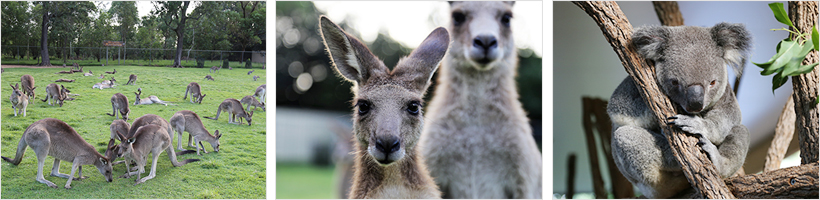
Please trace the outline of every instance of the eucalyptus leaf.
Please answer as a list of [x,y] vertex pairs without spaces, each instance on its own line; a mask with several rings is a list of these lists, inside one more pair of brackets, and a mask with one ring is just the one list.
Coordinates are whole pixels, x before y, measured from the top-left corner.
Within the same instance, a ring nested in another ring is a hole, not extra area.
[[797,42],[793,41],[782,40],[778,46],[777,50],[777,54],[771,58],[768,62],[760,64],[754,63],[765,70],[760,74],[767,75],[773,73],[773,71],[777,70],[785,66],[797,56],[801,52],[802,48]]
[[774,90],[782,86],[788,79],[788,77],[784,78],[780,76],[782,75],[779,73],[777,75],[773,76],[772,85],[772,91],[774,94]]
[[778,21],[791,27],[793,26],[793,24],[788,17],[786,11],[784,10],[783,3],[770,3],[769,6],[773,12],[775,17]]
[[782,40],[777,44],[776,49],[776,55],[775,55],[766,62],[764,63],[752,63],[762,68],[766,69],[773,64],[776,59],[782,56],[783,52],[781,50],[780,52],[781,44],[785,41],[789,41],[787,40]]
[[812,71],[819,63],[813,63],[815,64],[805,65],[801,65],[794,71],[791,73],[785,75],[789,76],[795,76],[808,73]]
[[818,33],[817,26],[813,26],[812,29],[812,35],[811,37],[812,43],[814,46],[815,51],[820,51],[820,37]]

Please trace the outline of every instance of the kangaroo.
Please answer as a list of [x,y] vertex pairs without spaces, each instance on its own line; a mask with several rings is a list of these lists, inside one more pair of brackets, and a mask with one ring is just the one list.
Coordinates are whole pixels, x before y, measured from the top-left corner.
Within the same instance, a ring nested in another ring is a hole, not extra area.
[[213,77],[209,75],[206,75],[204,79],[209,80],[215,81]]
[[103,89],[114,88],[115,86],[110,84],[98,83],[97,83],[91,87],[94,88],[98,88],[102,90]]
[[67,79],[61,79],[63,78],[59,79],[53,82],[73,82],[76,80],[74,79],[71,80]]
[[21,76],[21,82],[24,94],[27,94],[30,98],[30,100],[34,100],[36,98],[35,89],[38,87],[34,87],[35,83],[34,78],[30,75],[26,74],[26,75]]
[[170,123],[166,120],[158,115],[150,114],[146,114],[134,120],[134,122],[132,123],[127,135],[124,135],[128,138],[132,137],[136,132],[138,128],[146,125],[153,124],[165,128],[169,136],[169,138],[173,139],[173,130]]
[[70,91],[63,86],[64,85],[59,85],[52,83],[51,83],[46,87],[47,97],[44,99],[42,99],[42,103],[48,101],[48,104],[53,106],[51,102],[52,99],[54,99],[56,104],[59,104],[60,107],[62,107],[63,103],[66,99],[69,96],[67,95]]
[[[125,138],[118,146],[117,156],[125,158],[127,172],[119,178],[129,178],[133,175],[138,175],[134,185],[142,183],[155,177],[158,158],[163,151],[166,151],[173,166],[178,167],[193,162],[199,161],[199,159],[188,159],[178,163],[173,147],[171,143],[172,139],[168,137],[167,129],[154,124],[150,124],[139,127],[132,137],[126,137],[118,133],[120,138]],[[150,174],[142,179],[141,174],[145,172],[144,168],[147,162],[147,158],[148,154],[153,154],[152,164]],[[129,164],[130,161],[136,162],[138,170],[132,173]]]
[[217,71],[221,69],[221,66],[214,66],[212,67],[211,67],[209,71],[212,73],[215,72],[219,72]]
[[247,75],[249,75],[255,71],[256,70],[252,70],[248,72]]
[[135,74],[131,74],[129,77],[129,79],[126,84],[126,85],[130,85],[135,84],[136,79],[137,81],[137,76]]
[[115,74],[117,72],[115,68],[112,72],[107,71],[104,73],[109,74]]
[[183,135],[183,131],[187,131],[189,134],[189,141],[188,146],[191,147],[191,138],[193,137],[194,141],[193,142],[197,155],[199,155],[200,146],[204,153],[208,153],[205,149],[201,142],[204,141],[210,143],[215,152],[218,152],[220,144],[219,140],[222,136],[217,129],[213,135],[205,128],[197,114],[189,110],[183,110],[175,113],[170,119],[170,123],[173,130],[175,130],[178,135],[178,141],[177,150],[185,150],[181,147]]
[[[112,165],[107,158],[102,155],[91,145],[84,140],[71,126],[60,120],[52,118],[45,118],[30,125],[24,132],[18,144],[17,152],[13,160],[3,156],[2,159],[14,165],[18,165],[21,162],[27,146],[31,146],[35,153],[38,161],[38,168],[36,178],[38,182],[43,183],[53,188],[57,188],[57,185],[45,179],[43,173],[43,169],[47,154],[55,158],[52,170],[50,175],[69,179],[63,187],[70,189],[72,180],[77,180],[86,179],[82,175],[81,165],[94,165],[105,178],[107,182],[112,182]],[[72,162],[71,173],[65,174],[59,172],[60,161],[65,161]],[[74,175],[79,170],[79,176],[75,178]]]
[[258,81],[256,80],[260,77],[259,76],[255,76],[257,75],[253,76],[253,80],[256,81]]
[[105,79],[104,74],[99,74],[101,75],[97,78],[100,79],[104,79],[104,77]]
[[187,98],[189,92],[191,93],[192,99],[188,101],[192,103],[197,103],[201,104],[202,100],[206,95],[201,93],[201,88],[199,84],[195,82],[190,82],[186,89],[185,95],[183,99]]
[[153,95],[150,95],[147,99],[143,99],[140,97],[141,93],[141,88],[138,88],[138,92],[140,93],[135,92],[136,96],[136,98],[134,102],[134,105],[146,105],[155,103],[160,104],[162,104],[166,106],[168,105],[168,103],[159,99],[159,98]]
[[320,30],[326,48],[338,74],[353,83],[354,98],[353,133],[357,141],[355,153],[353,183],[349,198],[440,198],[441,194],[425,166],[416,144],[422,128],[424,119],[422,114],[423,96],[430,83],[430,79],[447,50],[449,39],[447,30],[441,27],[436,29],[407,57],[400,60],[391,72],[362,42],[345,32],[325,16],[320,16]]
[[54,73],[55,74],[72,74],[75,72],[72,70],[68,70],[70,71],[62,71]]
[[243,97],[241,101],[240,99],[240,103],[244,104],[248,104],[247,105],[246,111],[250,112],[250,106],[254,106],[254,110],[256,110],[257,107],[259,107],[263,108],[263,111],[265,111],[265,104],[258,101],[251,95],[246,95],[248,96]]
[[266,86],[266,84],[264,84],[256,88],[256,90],[254,94],[254,97],[258,98],[260,102],[265,102]]
[[237,116],[240,120],[245,119],[250,127],[251,123],[251,119],[253,114],[253,110],[249,113],[244,110],[241,104],[238,100],[232,98],[228,98],[223,101],[218,107],[217,115],[213,118],[209,117],[205,117],[205,118],[214,120],[218,120],[219,115],[223,110],[226,112],[230,112],[231,116],[229,119],[229,123],[239,124],[241,123],[236,121]]
[[130,131],[131,127],[126,121],[119,119],[115,119],[117,120],[113,120],[110,126],[110,130],[111,136],[110,134],[110,139],[123,140],[126,138],[119,138],[117,131],[121,133],[127,133]]
[[130,113],[130,110],[128,106],[128,100],[126,96],[121,93],[115,93],[111,98],[112,108],[112,112],[111,114],[105,113],[111,116],[115,116],[115,118],[120,119],[118,118],[117,117],[117,110],[119,110],[120,117],[124,120],[127,120]]
[[442,190],[444,198],[492,198],[496,199],[519,198],[541,199],[541,155],[532,136],[532,131],[521,104],[517,99],[518,95],[514,79],[517,66],[517,57],[509,22],[512,16],[512,2],[451,2],[452,23],[450,24],[451,36],[454,40],[439,72],[438,83],[428,109],[427,119],[431,122],[425,125],[419,144],[431,173],[437,184]]
[[110,80],[105,80],[100,83],[103,84],[111,85],[113,86],[115,84],[116,80],[113,76]]
[[69,70],[73,73],[79,72],[83,72],[83,67],[80,66],[75,64],[76,65],[74,65],[76,69],[71,69]]
[[90,69],[88,73],[84,73],[83,76],[93,76],[93,73]]
[[26,114],[26,109],[29,102],[29,97],[22,93],[19,89],[20,89],[19,84],[17,84],[13,85],[9,84],[12,88],[13,89],[12,93],[10,97],[10,102],[12,103],[12,107],[14,111],[14,116],[17,116],[20,112],[25,118]]

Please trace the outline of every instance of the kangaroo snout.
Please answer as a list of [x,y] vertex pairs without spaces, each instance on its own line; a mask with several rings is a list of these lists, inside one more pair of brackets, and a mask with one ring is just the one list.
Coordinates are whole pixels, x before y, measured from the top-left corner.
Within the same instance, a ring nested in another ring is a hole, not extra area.
[[497,48],[497,40],[495,36],[491,35],[480,35],[475,38],[474,37],[473,46],[474,46],[478,48],[482,48],[485,52],[485,54],[494,48]]
[[401,139],[394,135],[376,137],[372,147],[369,149],[369,153],[375,158],[377,162],[383,165],[388,165],[394,162],[403,158],[404,154],[401,150]]

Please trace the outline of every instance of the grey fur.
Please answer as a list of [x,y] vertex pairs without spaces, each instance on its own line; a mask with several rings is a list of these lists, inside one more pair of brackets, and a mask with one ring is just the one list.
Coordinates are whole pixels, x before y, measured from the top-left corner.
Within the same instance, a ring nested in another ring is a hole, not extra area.
[[[731,65],[737,72],[741,72],[750,49],[751,37],[742,24],[719,23],[713,27],[693,27],[689,26],[669,27],[652,26],[636,29],[633,35],[633,43],[643,57],[654,62],[658,82],[663,91],[675,105],[677,115],[667,117],[668,123],[700,138],[699,144],[719,171],[720,177],[728,177],[734,174],[743,164],[749,145],[748,130],[741,123],[741,113],[734,94],[729,86],[726,65]],[[627,77],[615,90],[608,105],[607,111],[613,123],[612,154],[620,171],[649,198],[670,198],[691,186],[688,182],[675,158],[656,118],[644,102],[631,78]]]

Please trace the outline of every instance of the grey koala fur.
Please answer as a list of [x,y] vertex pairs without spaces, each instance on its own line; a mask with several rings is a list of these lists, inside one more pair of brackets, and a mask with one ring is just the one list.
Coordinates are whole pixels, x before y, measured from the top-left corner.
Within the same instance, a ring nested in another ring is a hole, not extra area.
[[[643,57],[654,62],[657,80],[662,90],[670,99],[675,107],[676,115],[667,117],[668,123],[685,132],[697,136],[700,140],[699,145],[707,154],[722,178],[732,176],[743,164],[749,147],[748,129],[741,123],[741,113],[734,94],[729,86],[726,65],[731,65],[737,73],[741,72],[751,45],[751,36],[742,24],[719,23],[713,27],[696,27],[686,26],[670,27],[652,26],[636,29],[633,34],[632,43]],[[627,76],[613,93],[607,108],[608,113],[613,122],[612,153],[617,166],[627,179],[638,187],[647,198],[666,198],[673,197],[690,186],[673,154],[654,113],[648,108],[631,78]]]

